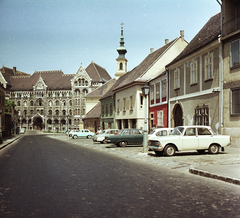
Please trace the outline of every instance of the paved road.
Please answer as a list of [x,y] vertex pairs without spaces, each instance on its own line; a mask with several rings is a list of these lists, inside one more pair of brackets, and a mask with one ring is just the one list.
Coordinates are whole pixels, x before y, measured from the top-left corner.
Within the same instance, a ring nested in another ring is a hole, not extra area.
[[60,141],[49,137],[36,135],[25,135],[18,141],[1,150],[0,155],[0,217],[68,217],[72,218],[85,217],[240,217],[240,187],[235,185],[184,173],[180,171],[171,171],[166,168],[134,162],[125,158],[118,157],[64,141]]

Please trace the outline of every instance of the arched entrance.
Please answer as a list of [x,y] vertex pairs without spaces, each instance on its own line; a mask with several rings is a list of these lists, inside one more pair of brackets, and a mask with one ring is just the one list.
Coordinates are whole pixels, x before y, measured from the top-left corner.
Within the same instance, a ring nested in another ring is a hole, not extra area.
[[41,130],[42,128],[42,122],[43,124],[42,118],[38,117],[37,116],[34,120],[33,124],[33,128],[36,129],[37,129]]
[[181,108],[180,104],[176,104],[174,108],[173,113],[174,127],[178,126],[182,126],[183,124],[183,117],[182,119],[183,115],[182,106]]

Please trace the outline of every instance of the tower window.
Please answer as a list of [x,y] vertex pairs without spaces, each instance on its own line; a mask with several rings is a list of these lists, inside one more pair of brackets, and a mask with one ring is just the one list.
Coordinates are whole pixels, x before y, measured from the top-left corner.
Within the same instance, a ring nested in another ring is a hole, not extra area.
[[123,68],[123,63],[120,63],[119,68],[121,71]]

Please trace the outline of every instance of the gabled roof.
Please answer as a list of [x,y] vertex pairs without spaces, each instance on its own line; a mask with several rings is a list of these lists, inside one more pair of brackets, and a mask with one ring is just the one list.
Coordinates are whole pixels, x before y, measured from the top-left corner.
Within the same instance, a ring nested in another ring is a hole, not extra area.
[[105,94],[100,100],[102,100],[109,97],[113,96],[115,92],[114,93],[114,89],[120,85],[121,83],[128,75],[129,74],[132,72],[130,71],[128,72],[117,79],[117,80],[113,85]]
[[32,90],[34,86],[39,79],[40,75],[41,76],[45,84],[47,85],[48,89],[55,90],[67,90],[71,89],[71,80],[74,76],[74,74],[63,74],[63,72],[58,70],[59,71],[37,71],[32,74],[32,75],[23,77],[15,76],[11,77],[12,83],[11,91],[17,91],[17,90],[21,91],[28,90]]
[[0,70],[0,71],[4,77],[8,84],[9,85],[11,85],[11,76],[28,76],[31,75],[17,70],[16,71],[15,73],[14,70],[10,68],[5,67],[3,66]]
[[170,46],[174,44],[174,42],[180,37],[178,37],[162,47],[151,53],[137,66],[131,71],[129,72],[127,77],[119,84],[120,85],[114,88],[117,89],[127,85],[133,82],[137,79],[141,77],[155,62]]
[[208,21],[203,27],[191,41],[181,53],[170,63],[165,67],[167,67],[173,64],[191,54],[210,43],[218,38],[221,33],[221,13],[219,13],[209,19]]
[[100,118],[101,114],[101,102],[97,102],[99,103],[97,104],[87,113],[83,119],[83,120],[88,119]]
[[86,95],[85,97],[101,97],[114,85],[116,81],[115,77],[114,79],[112,79],[107,82],[93,91]]
[[105,69],[93,62],[91,62],[86,69],[85,69],[90,77],[93,81],[93,82],[100,81],[107,81],[111,79],[111,77]]

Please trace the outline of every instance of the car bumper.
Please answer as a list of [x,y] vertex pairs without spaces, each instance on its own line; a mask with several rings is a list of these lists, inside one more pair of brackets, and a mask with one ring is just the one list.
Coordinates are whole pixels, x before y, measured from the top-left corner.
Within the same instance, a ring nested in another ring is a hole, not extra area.
[[163,151],[163,147],[152,146],[148,146],[149,149],[155,151]]

